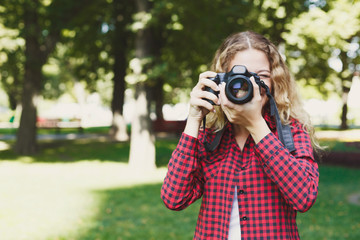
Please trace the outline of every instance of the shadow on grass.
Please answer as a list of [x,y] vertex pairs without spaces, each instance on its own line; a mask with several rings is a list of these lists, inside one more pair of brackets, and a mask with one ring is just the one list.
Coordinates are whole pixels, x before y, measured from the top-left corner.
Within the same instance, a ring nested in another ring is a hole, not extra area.
[[[99,161],[128,162],[129,157],[130,143],[128,142],[116,142],[104,139],[78,139],[74,140],[64,140],[42,141],[38,141],[39,151],[37,154],[30,156],[21,156],[15,153],[12,148],[4,150],[0,150],[0,160],[32,162],[45,162],[49,163],[62,162],[60,163],[83,161]],[[161,139],[156,141],[156,165],[159,167],[166,166],[170,158],[172,151],[175,149],[178,139]],[[14,141],[7,141],[10,146],[14,145]],[[139,150],[141,150],[141,146],[139,146]]]
[[199,209],[199,201],[183,211],[177,212],[169,210],[165,207],[160,197],[161,184],[153,184],[119,189],[96,192],[95,194],[99,195],[102,200],[102,204],[99,209],[99,213],[92,228],[87,231],[75,239],[80,240],[101,239],[114,240],[135,240],[144,239],[148,240],[177,239],[192,239]]

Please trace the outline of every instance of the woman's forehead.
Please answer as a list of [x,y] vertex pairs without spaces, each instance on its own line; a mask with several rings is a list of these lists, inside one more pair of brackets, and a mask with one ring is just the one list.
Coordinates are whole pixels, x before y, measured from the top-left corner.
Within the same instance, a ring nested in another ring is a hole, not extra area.
[[268,59],[265,53],[259,50],[253,49],[248,49],[246,50],[240,51],[236,53],[232,60],[231,60],[229,65],[229,69],[236,65],[244,65],[249,70],[247,71],[255,72],[266,71],[270,71],[270,64]]

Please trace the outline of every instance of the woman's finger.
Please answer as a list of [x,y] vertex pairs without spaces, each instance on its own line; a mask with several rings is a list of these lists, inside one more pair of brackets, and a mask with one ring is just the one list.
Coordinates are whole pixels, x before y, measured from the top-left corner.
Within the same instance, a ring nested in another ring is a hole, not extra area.
[[204,72],[199,75],[199,79],[204,78],[212,78],[216,76],[216,73],[211,71],[207,71],[205,72]]
[[207,87],[209,87],[215,91],[219,91],[220,90],[218,86],[215,82],[216,81],[211,80],[207,78],[202,78],[198,80],[200,81],[199,82],[202,87],[202,88]]
[[226,83],[222,83],[220,86],[220,92],[219,96],[220,104],[223,106],[225,106],[229,108],[235,108],[235,104],[230,101],[227,97],[225,91]]
[[214,111],[214,106],[207,101],[203,99],[197,98],[193,98],[191,99],[190,100],[190,105],[198,107],[207,109],[209,111]]
[[194,91],[189,95],[193,98],[196,98],[209,100],[213,102],[217,105],[219,105],[219,100],[218,98],[214,93],[206,91],[201,91],[202,90],[198,91]]
[[250,80],[253,86],[253,97],[256,101],[257,100],[261,99],[260,88],[258,84],[257,85],[253,76],[250,79]]

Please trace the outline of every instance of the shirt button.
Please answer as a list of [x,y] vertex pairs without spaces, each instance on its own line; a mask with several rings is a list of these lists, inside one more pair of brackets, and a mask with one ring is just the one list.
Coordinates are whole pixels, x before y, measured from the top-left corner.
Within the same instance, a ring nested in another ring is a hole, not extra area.
[[249,219],[245,216],[241,218],[243,219],[241,220],[245,220],[244,221]]
[[246,168],[245,167],[241,167],[241,170],[245,170]]
[[241,189],[242,190],[239,190],[240,195],[241,194],[244,194],[245,192],[245,191]]

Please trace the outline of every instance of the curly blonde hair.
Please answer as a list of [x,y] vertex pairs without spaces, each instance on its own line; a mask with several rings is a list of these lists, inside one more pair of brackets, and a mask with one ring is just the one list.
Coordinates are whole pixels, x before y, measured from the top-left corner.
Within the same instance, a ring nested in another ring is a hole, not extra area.
[[[270,66],[272,90],[272,94],[276,102],[280,117],[283,124],[288,124],[293,119],[298,120],[303,126],[304,130],[308,132],[315,148],[320,148],[320,147],[314,136],[314,129],[311,124],[310,117],[304,109],[296,85],[295,81],[291,76],[289,70],[276,47],[276,46],[263,36],[257,33],[249,31],[232,34],[227,38],[226,38],[216,52],[212,63],[211,70],[217,72],[225,72],[229,71],[231,61],[238,52],[250,49],[255,49],[264,52],[268,59]],[[220,107],[216,107],[216,113],[209,113],[207,116],[207,127],[217,131],[223,128],[227,123],[226,117]]]

